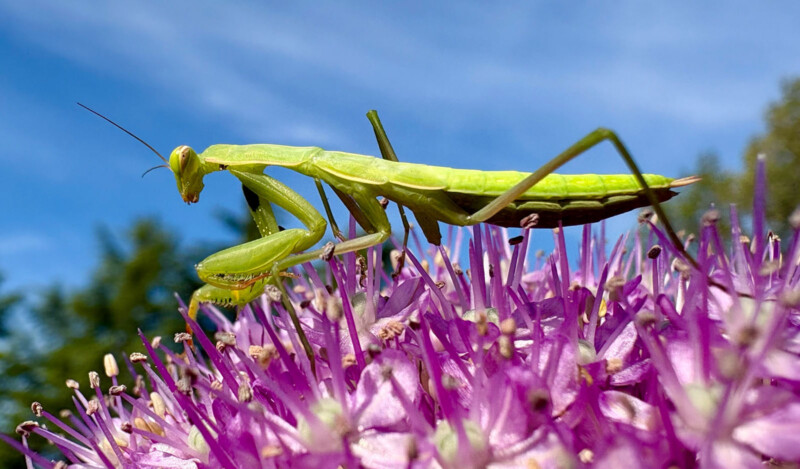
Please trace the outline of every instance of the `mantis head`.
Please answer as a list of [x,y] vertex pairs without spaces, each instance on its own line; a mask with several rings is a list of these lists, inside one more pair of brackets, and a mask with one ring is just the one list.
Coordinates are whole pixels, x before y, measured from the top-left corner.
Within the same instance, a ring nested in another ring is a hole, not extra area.
[[169,160],[169,166],[175,176],[178,188],[182,198],[187,203],[194,203],[198,201],[200,193],[204,187],[203,180],[205,173],[201,160],[195,151],[187,146],[183,145],[176,148],[171,154]]

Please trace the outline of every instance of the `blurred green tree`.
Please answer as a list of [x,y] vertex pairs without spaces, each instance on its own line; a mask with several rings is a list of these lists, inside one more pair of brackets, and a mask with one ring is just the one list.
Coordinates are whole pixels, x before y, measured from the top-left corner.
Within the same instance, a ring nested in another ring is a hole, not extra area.
[[720,211],[723,234],[728,234],[728,203],[735,203],[740,214],[751,215],[755,171],[757,155],[763,152],[766,156],[767,188],[767,226],[784,239],[790,239],[791,229],[787,220],[800,203],[798,188],[800,181],[800,106],[800,78],[783,82],[781,99],[770,104],[765,115],[766,131],[752,138],[744,152],[742,172],[727,171],[722,168],[716,155],[706,154],[701,156],[693,173],[704,179],[690,187],[678,198],[666,205],[669,215],[673,218],[676,228],[696,232],[699,218],[714,203]]
[[[32,419],[30,404],[35,400],[40,402],[51,412],[57,414],[62,409],[72,409],[71,394],[64,386],[66,379],[74,379],[87,389],[87,371],[99,371],[106,387],[111,383],[102,372],[103,355],[112,351],[121,362],[121,352],[143,351],[136,332],[139,328],[149,337],[184,330],[184,322],[178,313],[174,293],[186,298],[200,285],[192,266],[213,250],[211,246],[182,247],[171,232],[153,218],[136,221],[121,240],[106,229],[99,229],[100,260],[87,287],[66,294],[59,286],[50,287],[32,307],[22,303],[21,296],[15,293],[0,296],[0,317],[6,327],[0,328],[2,342],[0,371],[3,375],[0,385],[1,432],[10,433],[19,422]],[[0,447],[1,467],[25,467],[20,455],[3,443]],[[16,307],[18,316],[24,316],[24,323],[33,327],[12,327],[12,307]],[[40,438],[31,438],[31,445],[46,454],[50,450]],[[130,385],[127,372],[120,375],[122,383]]]
[[783,93],[781,100],[770,105],[766,114],[767,132],[751,140],[744,154],[745,171],[744,178],[740,182],[746,200],[752,199],[755,167],[758,154],[766,154],[767,197],[767,210],[766,214],[770,228],[784,239],[788,239],[791,232],[788,219],[791,214],[800,204],[800,192],[798,188],[800,181],[800,79],[784,82],[782,87]]
[[701,177],[700,181],[682,191],[680,196],[665,204],[665,209],[676,229],[688,232],[697,232],[699,221],[704,213],[713,206],[720,210],[721,216],[718,226],[722,233],[729,233],[730,226],[725,204],[734,203],[740,205],[742,198],[736,186],[741,176],[736,173],[723,169],[716,153],[708,152],[699,156],[694,170],[692,174]]

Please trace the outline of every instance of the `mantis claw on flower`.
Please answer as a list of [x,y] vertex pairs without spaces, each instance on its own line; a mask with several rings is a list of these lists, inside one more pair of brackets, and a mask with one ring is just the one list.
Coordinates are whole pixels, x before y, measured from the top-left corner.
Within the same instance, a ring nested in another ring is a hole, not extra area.
[[[405,249],[410,227],[403,208],[408,208],[414,215],[427,240],[434,245],[440,244],[439,222],[462,226],[488,223],[506,227],[526,227],[547,228],[590,223],[651,204],[677,249],[693,263],[659,205],[677,194],[671,189],[694,183],[698,178],[674,179],[658,175],[642,174],[625,146],[613,131],[603,128],[594,130],[533,172],[468,170],[399,162],[375,111],[367,113],[383,158],[336,151],[326,151],[318,147],[296,147],[267,144],[237,145],[212,145],[199,154],[185,144],[176,148],[167,160],[150,147],[173,173],[182,199],[189,204],[198,202],[205,175],[225,170],[241,181],[248,207],[261,235],[259,239],[231,247],[211,255],[196,265],[197,274],[206,284],[192,295],[188,316],[195,318],[199,304],[207,302],[229,306],[245,304],[261,295],[270,280],[280,285],[276,277],[290,267],[318,258],[327,252],[324,248],[309,250],[322,239],[328,223],[312,204],[286,185],[264,173],[265,167],[278,166],[293,170],[311,178],[315,181],[334,235],[340,241],[333,247],[336,254],[358,251],[386,241],[393,231],[378,197],[398,203],[405,231],[403,245]],[[605,140],[612,143],[633,174],[626,175],[554,175],[557,168]],[[354,239],[345,239],[335,222],[322,184],[329,185],[366,233]],[[277,226],[271,204],[280,206],[299,220],[305,227],[282,230]],[[86,108],[138,139],[144,142],[106,117]]]

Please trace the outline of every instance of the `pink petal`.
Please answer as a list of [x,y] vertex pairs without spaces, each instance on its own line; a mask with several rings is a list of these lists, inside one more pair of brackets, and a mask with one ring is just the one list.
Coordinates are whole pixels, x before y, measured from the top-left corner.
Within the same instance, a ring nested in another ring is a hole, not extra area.
[[402,422],[406,417],[407,411],[395,394],[390,380],[383,378],[390,367],[392,375],[410,401],[415,403],[420,397],[420,388],[417,370],[407,358],[403,352],[391,349],[386,349],[369,365],[364,369],[354,396],[353,409],[361,414],[358,421],[359,426],[368,428],[392,426]]
[[800,460],[800,403],[793,403],[768,415],[737,426],[732,434],[736,440],[749,446],[761,453],[780,460],[793,461]]
[[616,391],[606,391],[601,394],[599,404],[601,412],[610,420],[630,425],[642,430],[650,431],[657,430],[661,427],[660,419],[656,408],[655,407],[625,393]]

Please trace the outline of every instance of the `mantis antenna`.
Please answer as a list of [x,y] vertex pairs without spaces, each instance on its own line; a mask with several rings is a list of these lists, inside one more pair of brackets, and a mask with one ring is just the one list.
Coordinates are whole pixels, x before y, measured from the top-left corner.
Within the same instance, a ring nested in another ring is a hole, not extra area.
[[109,118],[90,108],[77,101],[78,105],[108,122],[129,135],[144,145],[159,157],[165,164],[153,167],[149,169],[142,174],[142,177],[151,171],[157,168],[164,167],[171,170],[166,159],[156,150],[149,144],[142,139]]

